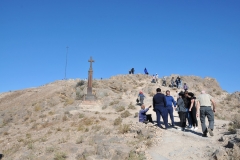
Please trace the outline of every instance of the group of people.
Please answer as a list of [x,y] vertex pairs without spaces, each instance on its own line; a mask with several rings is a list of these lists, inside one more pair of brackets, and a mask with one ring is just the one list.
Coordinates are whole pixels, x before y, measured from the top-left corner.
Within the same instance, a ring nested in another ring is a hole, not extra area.
[[182,81],[180,77],[178,76],[175,81],[173,76],[171,80],[171,87],[173,88],[174,87],[181,88],[182,84]]
[[[175,110],[178,112],[180,121],[180,128],[177,129],[184,131],[187,128],[191,130],[198,130],[198,124],[197,117],[200,117],[201,124],[203,135],[203,137],[207,137],[207,132],[213,137],[214,121],[215,103],[212,97],[203,90],[199,96],[195,97],[194,93],[187,91],[189,90],[182,91],[178,93],[178,97],[176,102],[170,94],[169,90],[166,91],[166,95],[162,94],[160,88],[156,88],[156,93],[153,98],[153,109],[156,113],[156,119],[158,127],[162,128],[160,121],[162,116],[164,126],[165,124],[165,129],[169,129],[170,127],[168,124],[168,115],[170,116],[171,122],[171,127],[175,127],[173,112]],[[152,122],[151,116],[146,114],[147,112],[152,106],[146,108],[143,103],[141,109],[139,112],[139,122]],[[206,115],[209,121],[209,125],[210,126],[206,127],[205,121]],[[188,123],[188,127],[187,125],[186,121]]]

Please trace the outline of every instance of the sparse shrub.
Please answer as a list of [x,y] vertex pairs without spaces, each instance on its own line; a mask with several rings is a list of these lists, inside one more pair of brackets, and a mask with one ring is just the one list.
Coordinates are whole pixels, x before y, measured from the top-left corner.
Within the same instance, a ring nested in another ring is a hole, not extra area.
[[93,124],[93,118],[92,117],[90,118],[84,118],[80,120],[80,125],[83,125],[88,126]]
[[98,125],[94,125],[96,126],[92,126],[92,129],[96,131],[97,131],[101,130],[102,126]]
[[38,103],[36,106],[35,104],[34,111],[38,112],[38,111],[42,110],[42,108]]
[[106,135],[110,134],[110,129],[104,129],[104,134]]
[[102,110],[106,109],[107,107],[107,105],[104,105],[102,108]]
[[99,119],[103,121],[107,120],[106,119],[105,117],[101,117],[100,115]]
[[124,125],[120,125],[119,129],[119,133],[123,134],[128,132],[129,130],[130,132],[130,125],[128,124],[122,124]]
[[54,147],[50,146],[52,147],[47,147],[45,151],[47,152],[45,153],[53,153],[55,151]]
[[66,121],[67,120],[67,116],[65,114],[62,119],[62,121]]
[[114,125],[119,125],[123,122],[122,121],[121,117],[119,117],[114,120]]
[[109,105],[111,105],[109,106],[114,105],[119,103],[119,101],[113,101],[112,102],[111,101]]
[[76,85],[75,87],[78,88],[76,87],[80,87],[84,85],[85,83],[85,81],[84,80],[80,80]]
[[27,146],[28,149],[31,150],[35,147],[34,146],[32,142],[29,142]]
[[53,115],[54,113],[55,112],[51,111],[47,113],[50,115]]
[[136,112],[134,116],[134,118],[137,118],[138,116],[138,112]]
[[132,102],[128,105],[128,109],[133,109],[133,110],[137,108],[132,104]]
[[121,112],[121,117],[124,118],[128,117],[132,114],[127,110],[125,111],[122,113]]
[[31,134],[27,133],[26,136],[27,139],[30,139],[31,138]]
[[63,130],[59,127],[55,130],[60,131],[61,131]]
[[57,152],[56,154],[55,152],[54,159],[55,160],[65,160],[67,157],[66,153],[62,152]]
[[151,139],[147,139],[146,144],[147,147],[151,147],[152,146],[152,142]]
[[155,94],[156,93],[150,92],[149,95],[151,97],[153,97]]
[[90,130],[87,128],[85,128],[85,132],[88,132]]
[[70,98],[67,98],[65,101],[64,105],[66,105],[64,106],[70,105],[74,103],[74,100]]
[[96,111],[95,114],[99,114],[101,112]]
[[80,144],[83,143],[83,137],[81,136],[82,137],[78,137],[76,141],[76,144]]
[[231,96],[229,94],[225,99],[225,100],[230,101],[231,101]]
[[2,133],[5,135],[9,135],[9,133],[7,132]]
[[142,152],[137,152],[133,150],[129,152],[129,155],[128,160],[145,160],[146,158],[144,153]]
[[240,117],[237,115],[235,115],[232,119],[233,123],[229,124],[228,132],[229,131],[233,133],[236,133],[236,129],[240,129]]
[[80,113],[79,116],[79,118],[83,118],[85,115],[82,113]]
[[222,92],[218,91],[217,90],[216,95],[220,96],[218,95],[221,95],[221,93]]
[[125,110],[125,107],[123,106],[118,106],[114,109],[118,112],[120,112]]

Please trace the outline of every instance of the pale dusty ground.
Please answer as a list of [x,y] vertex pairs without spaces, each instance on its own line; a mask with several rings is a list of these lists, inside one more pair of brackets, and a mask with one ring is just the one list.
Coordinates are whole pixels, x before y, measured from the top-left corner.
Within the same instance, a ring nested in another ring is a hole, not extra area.
[[[217,140],[227,132],[229,121],[215,120],[215,137],[201,138],[201,129],[199,121],[199,128],[196,132],[188,131],[184,132],[174,129],[166,130],[143,125],[138,123],[138,118],[134,118],[134,114],[139,111],[140,106],[135,105],[138,92],[142,90],[146,97],[145,101],[146,106],[152,105],[152,98],[158,86],[165,92],[168,88],[176,99],[176,91],[168,87],[163,87],[159,84],[150,84],[151,78],[143,75],[124,75],[113,77],[109,80],[97,81],[94,90],[99,99],[93,104],[84,103],[76,98],[77,89],[75,87],[78,80],[57,81],[40,87],[0,94],[0,153],[4,151],[9,156],[3,159],[35,159],[54,159],[54,155],[59,152],[65,152],[68,160],[85,160],[85,159],[77,159],[76,156],[83,153],[86,149],[89,155],[86,160],[103,159],[109,159],[100,154],[104,152],[108,153],[110,147],[115,155],[119,153],[114,151],[122,151],[121,154],[125,155],[133,149],[136,151],[141,149],[146,150],[147,159],[159,160],[170,159],[212,159],[212,154],[219,148],[223,148],[225,145]],[[122,134],[118,133],[119,126],[113,126],[114,120],[120,116],[124,111],[118,112],[114,109],[119,106],[124,106],[125,111],[129,111],[131,115],[122,119],[122,124],[129,124],[142,130],[150,127],[153,143],[152,147],[145,147],[145,141],[138,142],[136,138],[136,129],[131,128],[133,132]],[[205,79],[195,78],[198,82],[192,81],[188,76],[186,79],[194,93],[199,93],[199,88],[204,87],[210,91],[210,84],[217,102],[218,103],[225,98],[228,94],[220,89],[217,83],[212,79]],[[92,124],[84,126],[83,131],[78,125],[83,118],[79,118],[80,113],[88,117],[97,121]],[[151,109],[148,113],[152,114],[153,120],[156,120],[155,112]],[[135,109],[127,109],[130,102],[137,108]],[[174,112],[175,118],[175,122],[180,122],[176,111]],[[75,141],[84,136],[82,143],[79,144]],[[221,104],[230,106],[230,100]],[[115,160],[116,156],[110,157]],[[216,95],[218,91],[222,94]],[[106,109],[102,108],[106,105]],[[105,150],[100,150],[105,147]]]

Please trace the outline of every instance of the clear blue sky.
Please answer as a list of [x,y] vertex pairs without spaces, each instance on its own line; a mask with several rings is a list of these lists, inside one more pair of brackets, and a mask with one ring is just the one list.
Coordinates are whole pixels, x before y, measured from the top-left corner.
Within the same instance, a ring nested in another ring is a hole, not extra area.
[[137,73],[143,73],[145,66],[151,74],[158,73],[160,77],[172,74],[204,76],[209,76],[217,79],[223,89],[229,92],[240,91],[240,75],[239,71],[240,65],[240,0],[203,0],[199,1],[189,0],[95,0],[0,0],[0,82],[0,92],[35,87],[64,78],[65,65],[67,46],[69,46],[68,55],[67,78],[87,78],[89,66],[88,60],[91,55],[95,61],[93,65],[94,73],[94,78],[107,78],[120,74],[128,74],[129,69],[134,67]]

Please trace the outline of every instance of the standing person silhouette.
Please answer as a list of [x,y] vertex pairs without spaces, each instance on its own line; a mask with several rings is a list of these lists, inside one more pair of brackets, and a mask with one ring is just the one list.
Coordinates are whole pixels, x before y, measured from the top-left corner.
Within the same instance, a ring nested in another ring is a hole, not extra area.
[[154,95],[153,100],[153,106],[155,113],[156,111],[157,123],[158,127],[162,128],[160,122],[160,116],[162,116],[165,126],[165,129],[168,129],[167,113],[166,103],[166,99],[164,94],[161,93],[161,89],[159,88],[156,89],[157,94]]

